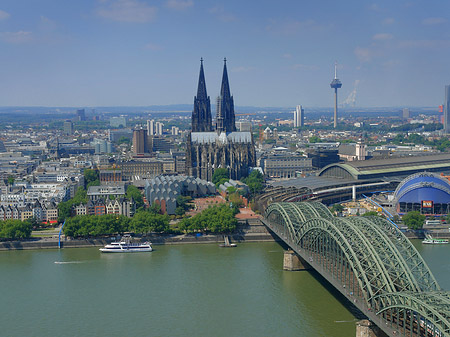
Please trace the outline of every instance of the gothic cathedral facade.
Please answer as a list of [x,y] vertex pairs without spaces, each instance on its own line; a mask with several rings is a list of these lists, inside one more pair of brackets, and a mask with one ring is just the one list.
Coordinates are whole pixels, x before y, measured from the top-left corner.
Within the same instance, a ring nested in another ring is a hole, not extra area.
[[203,60],[201,60],[200,72],[198,86],[197,95],[194,99],[194,108],[192,114],[192,132],[189,133],[187,141],[186,158],[186,174],[192,176],[211,181],[215,168],[226,168],[229,170],[230,178],[237,180],[248,175],[250,168],[256,166],[256,157],[253,136],[251,132],[236,132],[234,106],[234,101],[230,91],[226,63],[224,59],[224,67],[220,95],[217,100],[217,108],[215,128],[213,129],[211,113],[210,98],[207,94],[203,66]]

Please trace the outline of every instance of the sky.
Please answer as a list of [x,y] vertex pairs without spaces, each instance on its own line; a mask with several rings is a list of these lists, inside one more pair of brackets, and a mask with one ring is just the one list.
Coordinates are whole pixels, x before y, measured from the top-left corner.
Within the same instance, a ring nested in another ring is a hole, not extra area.
[[0,5],[0,106],[73,106],[80,107],[191,104],[196,93],[200,63],[203,57],[207,89],[213,103],[219,92],[224,60],[226,56],[231,90],[236,106],[289,107],[300,104],[306,107],[333,107],[333,92],[329,85],[334,76],[334,63],[338,62],[338,78],[344,83],[339,92],[339,102],[354,102],[358,107],[403,107],[425,106],[436,107],[444,102],[444,85],[450,84],[450,0],[407,0],[367,1],[363,0],[317,1],[295,0],[226,0],[1,0]]

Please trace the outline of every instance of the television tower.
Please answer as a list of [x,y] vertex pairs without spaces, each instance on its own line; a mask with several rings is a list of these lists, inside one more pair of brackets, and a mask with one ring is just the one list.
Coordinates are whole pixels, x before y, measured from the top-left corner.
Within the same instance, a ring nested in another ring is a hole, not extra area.
[[337,77],[337,62],[335,62],[335,75],[333,80],[330,84],[330,87],[334,89],[335,95],[334,115],[334,128],[338,127],[337,126],[337,116],[338,104],[337,93],[337,89],[342,87],[342,83],[341,82]]

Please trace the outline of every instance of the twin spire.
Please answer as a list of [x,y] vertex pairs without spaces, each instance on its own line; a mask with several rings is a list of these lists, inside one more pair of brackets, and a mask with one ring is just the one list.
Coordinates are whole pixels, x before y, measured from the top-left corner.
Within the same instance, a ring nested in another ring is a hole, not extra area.
[[[194,99],[194,109],[192,115],[192,132],[208,132],[213,131],[209,96],[207,96],[206,83],[204,75],[203,62],[203,58],[201,58],[200,72],[198,86],[197,95]],[[226,59],[225,57],[220,95],[217,99],[216,128],[215,128],[218,133],[225,132],[231,132],[236,131],[235,123],[234,102],[230,92],[226,63]]]

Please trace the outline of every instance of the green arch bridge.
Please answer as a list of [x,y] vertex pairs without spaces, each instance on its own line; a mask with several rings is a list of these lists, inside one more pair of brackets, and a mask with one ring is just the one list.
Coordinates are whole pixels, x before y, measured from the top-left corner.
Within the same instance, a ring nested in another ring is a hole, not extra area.
[[318,272],[382,330],[390,336],[409,336],[450,337],[450,292],[443,291],[423,259],[407,238],[394,225],[379,217],[334,217],[324,204],[316,202],[281,202],[270,204],[266,209],[263,223],[301,257],[306,262]]

